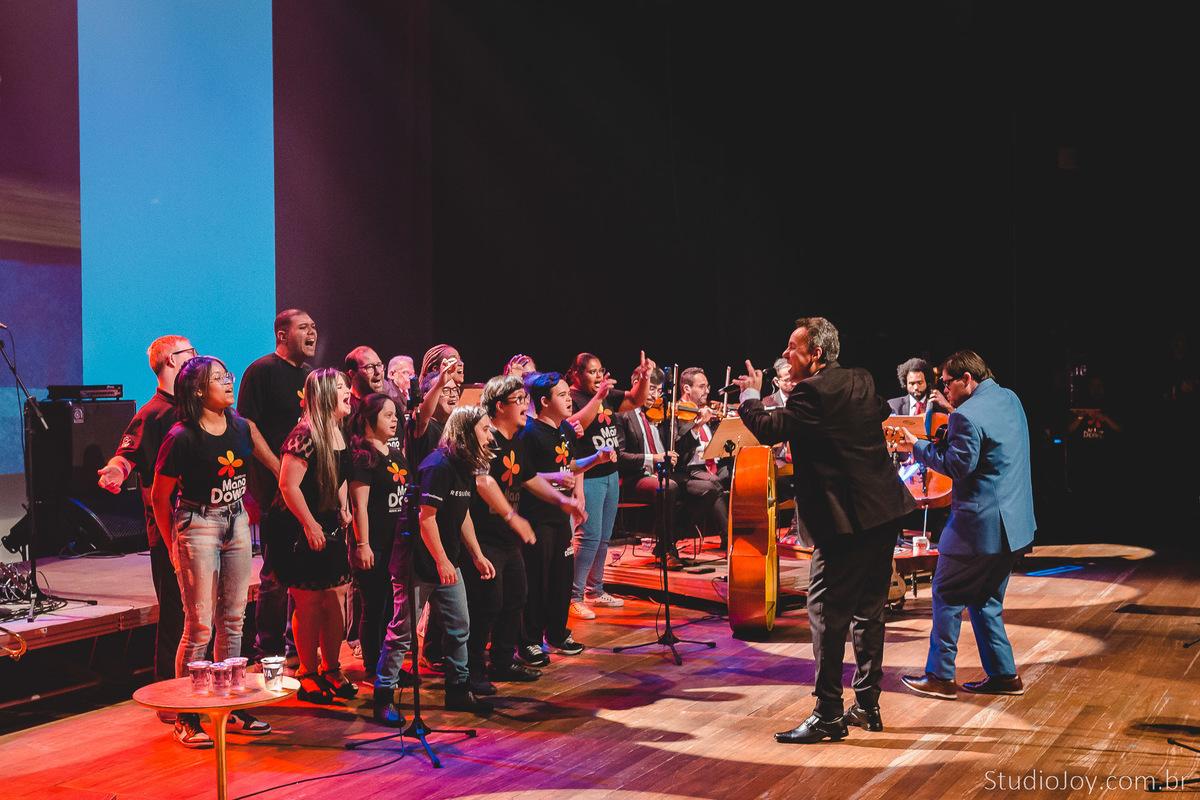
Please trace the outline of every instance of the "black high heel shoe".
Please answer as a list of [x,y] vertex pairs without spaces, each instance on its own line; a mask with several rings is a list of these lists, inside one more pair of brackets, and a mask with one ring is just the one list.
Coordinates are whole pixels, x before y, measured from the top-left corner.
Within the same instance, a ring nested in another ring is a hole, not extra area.
[[347,679],[340,669],[323,672],[319,677],[329,688],[336,697],[348,700],[355,698],[358,693],[358,689],[357,685]]
[[310,673],[296,677],[300,684],[300,688],[297,693],[297,698],[301,701],[324,705],[332,704],[334,700],[334,692],[331,686],[320,676],[314,673]]

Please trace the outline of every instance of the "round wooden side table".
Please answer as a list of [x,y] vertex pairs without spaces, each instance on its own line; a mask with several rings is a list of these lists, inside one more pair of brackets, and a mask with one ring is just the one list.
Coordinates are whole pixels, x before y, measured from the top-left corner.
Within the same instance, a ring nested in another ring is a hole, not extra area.
[[226,722],[233,711],[276,703],[295,695],[301,685],[294,678],[283,677],[281,690],[266,690],[262,673],[246,673],[243,691],[225,696],[198,694],[193,691],[190,677],[160,681],[140,688],[133,694],[133,701],[157,711],[170,711],[208,715],[213,728],[217,765],[217,800],[226,800]]

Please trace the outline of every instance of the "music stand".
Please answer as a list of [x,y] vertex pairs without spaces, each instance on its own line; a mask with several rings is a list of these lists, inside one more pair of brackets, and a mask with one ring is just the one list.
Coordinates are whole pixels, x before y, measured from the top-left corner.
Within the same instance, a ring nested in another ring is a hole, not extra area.
[[727,458],[734,457],[741,447],[761,445],[759,441],[738,416],[722,419],[701,456],[706,460]]
[[483,385],[476,383],[465,384],[460,387],[459,405],[479,405],[481,400]]
[[[742,447],[759,445],[760,443],[739,417],[729,417],[721,420],[701,455],[704,460],[717,460],[735,457],[737,453]],[[702,564],[719,563],[724,558],[717,558],[698,563]],[[702,538],[695,554],[699,555],[702,544]]]

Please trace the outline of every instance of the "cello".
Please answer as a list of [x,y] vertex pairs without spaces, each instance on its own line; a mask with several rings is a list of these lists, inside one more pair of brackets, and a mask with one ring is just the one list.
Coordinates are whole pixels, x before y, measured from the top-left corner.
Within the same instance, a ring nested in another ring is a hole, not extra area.
[[771,446],[757,445],[741,447],[736,454],[731,482],[729,507],[728,552],[729,571],[728,616],[734,635],[740,638],[761,638],[773,629],[779,606],[780,584],[776,523],[777,502],[775,490],[777,473],[775,457]]

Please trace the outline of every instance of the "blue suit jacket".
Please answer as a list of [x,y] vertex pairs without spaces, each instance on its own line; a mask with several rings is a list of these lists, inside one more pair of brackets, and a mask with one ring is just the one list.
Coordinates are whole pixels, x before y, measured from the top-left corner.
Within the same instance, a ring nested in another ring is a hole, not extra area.
[[1009,551],[1015,551],[1033,542],[1036,525],[1033,505],[1028,424],[1020,400],[1013,392],[988,379],[980,383],[968,399],[950,415],[947,435],[939,445],[920,440],[914,447],[915,460],[934,470],[949,476],[954,480],[950,517],[941,535],[938,551],[952,555],[982,555],[1003,553],[1005,537]]

